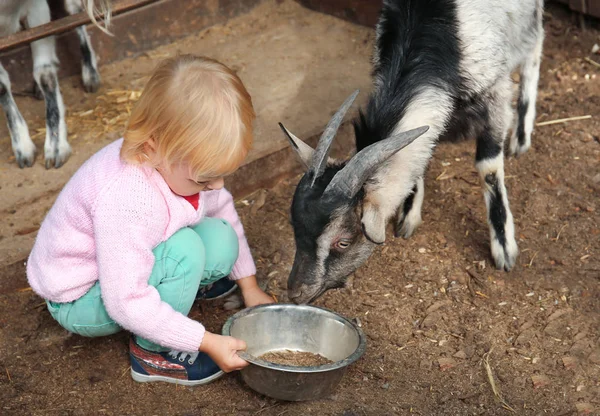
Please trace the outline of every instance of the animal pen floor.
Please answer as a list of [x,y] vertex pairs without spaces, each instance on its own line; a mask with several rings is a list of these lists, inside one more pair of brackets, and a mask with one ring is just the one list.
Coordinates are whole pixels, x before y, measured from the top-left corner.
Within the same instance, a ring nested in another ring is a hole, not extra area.
[[[384,247],[379,248],[346,289],[325,294],[317,303],[359,321],[369,340],[365,356],[351,367],[334,396],[317,402],[281,403],[259,396],[244,386],[237,374],[228,375],[205,387],[187,388],[164,384],[137,384],[129,376],[127,333],[95,340],[69,335],[52,320],[40,298],[28,289],[23,263],[41,221],[65,182],[87,157],[120,135],[128,111],[157,59],[180,52],[204,53],[232,65],[248,85],[258,112],[256,159],[285,146],[275,124],[282,119],[303,138],[318,133],[331,113],[352,89],[361,86],[363,101],[368,89],[372,30],[300,8],[294,2],[269,0],[243,16],[189,38],[130,59],[101,67],[104,84],[98,94],[82,96],[78,77],[62,80],[74,156],[61,170],[44,171],[40,158],[32,169],[19,170],[11,157],[9,139],[0,141],[0,413],[7,415],[174,414],[306,415],[373,415],[396,414],[447,415],[496,414],[540,415],[600,414],[600,137],[600,76],[598,68],[584,60],[600,34],[595,28],[582,33],[561,8],[550,8],[546,18],[547,31],[538,105],[538,121],[590,114],[592,119],[536,128],[532,149],[518,160],[506,160],[506,178],[521,251],[517,266],[510,274],[497,271],[490,266],[489,244],[483,199],[473,163],[474,143],[440,144],[428,172],[422,226],[410,241],[390,238]],[[284,302],[286,280],[293,258],[293,239],[287,216],[296,177],[237,201],[261,277],[267,280],[268,290]],[[43,104],[27,97],[17,98],[39,150],[43,141]],[[190,315],[217,333],[230,313],[218,302],[195,305]],[[494,396],[487,370],[487,364],[503,401]],[[350,140],[351,130],[345,126],[339,139]],[[4,125],[0,126],[0,137],[9,137]]]

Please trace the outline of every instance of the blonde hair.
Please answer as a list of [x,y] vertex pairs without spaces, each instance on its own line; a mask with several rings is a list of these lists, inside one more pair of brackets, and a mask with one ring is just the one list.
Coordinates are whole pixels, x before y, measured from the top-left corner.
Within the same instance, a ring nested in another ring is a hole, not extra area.
[[[161,62],[149,80],[139,100],[134,107],[125,132],[120,158],[130,163],[142,164],[147,163],[155,167],[165,161],[168,168],[182,162],[189,164],[191,176],[207,179],[229,175],[241,165],[252,145],[252,125],[255,115],[250,96],[239,77],[228,67],[210,58],[187,55],[183,55]],[[149,139],[154,141],[155,158],[149,157],[145,152]]]

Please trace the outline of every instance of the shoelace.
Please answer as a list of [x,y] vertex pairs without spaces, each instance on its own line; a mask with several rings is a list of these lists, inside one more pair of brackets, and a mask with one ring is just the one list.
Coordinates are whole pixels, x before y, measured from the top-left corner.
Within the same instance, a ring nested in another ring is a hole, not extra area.
[[199,355],[199,351],[191,353],[172,350],[168,353],[170,357],[174,359],[178,359],[180,362],[184,362],[189,355],[188,364],[193,365]]

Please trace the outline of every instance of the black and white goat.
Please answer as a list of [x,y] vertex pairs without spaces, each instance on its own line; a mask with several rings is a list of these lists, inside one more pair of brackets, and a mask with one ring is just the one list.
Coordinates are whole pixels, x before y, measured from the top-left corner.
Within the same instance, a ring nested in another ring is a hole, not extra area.
[[482,181],[491,238],[491,253],[496,266],[507,271],[514,266],[518,253],[513,222],[504,181],[504,142],[512,123],[512,89],[511,72],[520,66],[521,82],[517,110],[518,115],[508,147],[511,154],[518,155],[529,148],[535,115],[535,106],[543,37],[543,0],[386,0],[377,25],[374,59],[374,88],[365,111],[354,123],[358,153],[347,162],[338,163],[327,158],[333,139],[344,115],[356,95],[351,96],[330,122],[314,151],[281,126],[308,170],[298,184],[292,204],[291,212],[296,244],[296,255],[288,283],[289,298],[298,303],[311,302],[328,289],[342,286],[347,278],[369,257],[375,245],[384,243],[387,223],[395,218],[395,236],[409,237],[421,222],[425,171],[435,146],[440,139],[464,136],[477,138],[476,166]]
[[[33,62],[33,75],[36,83],[36,87],[46,102],[46,134],[44,150],[46,168],[58,168],[64,164],[70,155],[71,149],[67,139],[67,130],[65,120],[65,110],[58,82],[57,73],[58,60],[55,48],[55,38],[50,36],[31,43]],[[9,74],[0,62],[0,103],[6,115],[14,154],[19,167],[31,167],[34,162],[36,149],[31,139],[27,125],[16,104],[12,94]],[[31,28],[50,22],[50,9],[46,0],[1,0],[0,5],[0,36],[5,36],[18,32],[22,27]],[[101,82],[97,67],[96,60],[85,26],[76,28],[82,54],[82,74],[85,91],[95,92]],[[84,10],[82,0],[65,0],[65,9],[70,14],[78,13]],[[86,8],[93,21],[104,30],[96,20],[94,13],[95,9],[94,0],[85,0]],[[110,5],[108,0],[101,1],[102,11],[106,13],[105,24],[110,17]]]

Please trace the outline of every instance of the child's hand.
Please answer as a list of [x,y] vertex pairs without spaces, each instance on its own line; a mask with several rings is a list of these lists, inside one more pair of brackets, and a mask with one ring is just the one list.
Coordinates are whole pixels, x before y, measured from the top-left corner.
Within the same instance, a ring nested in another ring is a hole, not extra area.
[[259,305],[264,304],[269,304],[274,303],[274,299],[263,291],[257,286],[256,288],[245,291],[242,292],[244,300],[246,307],[250,307]]
[[206,332],[199,350],[208,354],[221,369],[222,370],[227,373],[232,371],[239,370],[250,364],[237,355],[237,352],[246,349],[246,343],[242,340],[227,336],[223,336],[207,332]]
[[257,305],[274,303],[274,299],[263,291],[258,285],[255,276],[250,276],[245,278],[241,279],[236,282],[241,289],[244,302],[247,307],[257,306]]

